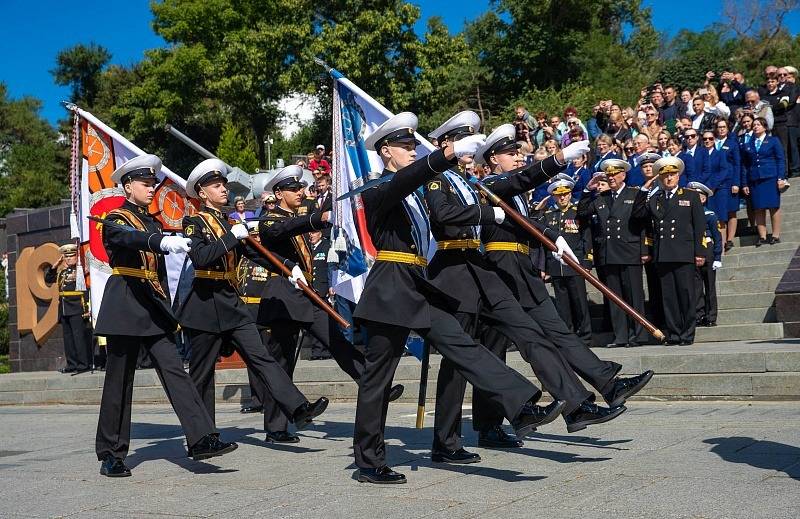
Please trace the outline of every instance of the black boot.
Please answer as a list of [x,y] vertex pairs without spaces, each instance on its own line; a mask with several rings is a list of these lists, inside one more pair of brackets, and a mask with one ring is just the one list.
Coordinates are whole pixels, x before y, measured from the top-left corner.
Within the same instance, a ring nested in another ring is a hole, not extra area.
[[307,402],[304,403],[293,413],[292,420],[297,430],[301,430],[310,424],[313,420],[316,417],[323,413],[329,404],[329,400],[325,397],[321,397],[313,403]]
[[624,404],[626,400],[643,389],[652,378],[654,373],[651,369],[637,376],[624,378],[619,377],[615,380],[612,388],[603,395],[609,406],[613,408]]
[[561,414],[566,404],[564,400],[554,400],[550,405],[543,407],[529,402],[525,404],[519,414],[512,421],[512,427],[514,427],[516,436],[521,439],[532,432],[537,428],[553,421]]
[[487,430],[483,430],[479,432],[478,447],[501,449],[509,449],[522,447],[525,443],[517,437],[506,432],[501,425],[497,425]]
[[223,455],[231,452],[237,449],[238,445],[234,442],[224,442],[219,439],[218,435],[213,433],[203,437],[203,438],[188,448],[188,456],[197,461]]
[[102,462],[100,472],[100,474],[109,477],[128,477],[132,475],[130,469],[125,464],[123,458],[117,458],[111,455],[107,455]]
[[568,432],[572,433],[583,429],[590,425],[604,423],[612,420],[628,409],[624,406],[621,406],[608,408],[599,406],[587,400],[581,404],[578,408],[565,417]]

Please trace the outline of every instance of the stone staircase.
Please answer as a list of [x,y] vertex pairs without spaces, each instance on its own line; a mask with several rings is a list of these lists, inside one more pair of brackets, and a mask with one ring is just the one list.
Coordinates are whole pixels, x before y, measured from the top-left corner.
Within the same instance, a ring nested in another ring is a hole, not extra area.
[[[784,337],[783,324],[777,321],[775,309],[775,289],[800,243],[800,191],[793,188],[782,196],[782,206],[783,220],[780,244],[755,247],[756,236],[755,229],[749,227],[745,210],[739,210],[739,235],[734,241],[735,247],[723,257],[723,268],[717,271],[718,314],[717,327],[697,327],[696,342],[718,342],[723,341],[780,339]],[[589,298],[592,305],[593,329],[602,329],[601,307],[602,295],[592,287],[588,287]],[[595,344],[605,344],[613,340],[610,333],[597,333],[594,339]],[[768,235],[772,232],[768,222]]]

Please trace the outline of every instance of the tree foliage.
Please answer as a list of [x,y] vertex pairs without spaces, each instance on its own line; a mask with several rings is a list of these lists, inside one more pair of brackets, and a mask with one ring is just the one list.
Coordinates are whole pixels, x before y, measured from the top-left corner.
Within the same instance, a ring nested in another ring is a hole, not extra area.
[[78,44],[59,52],[56,58],[56,67],[50,71],[58,85],[71,87],[71,98],[73,102],[93,105],[99,88],[98,80],[100,72],[108,63],[112,57],[109,51],[103,47],[94,43],[88,45]]
[[216,154],[219,158],[231,166],[239,168],[246,172],[253,173],[258,169],[259,165],[255,150],[251,140],[245,139],[237,126],[229,121],[224,124],[217,149]]

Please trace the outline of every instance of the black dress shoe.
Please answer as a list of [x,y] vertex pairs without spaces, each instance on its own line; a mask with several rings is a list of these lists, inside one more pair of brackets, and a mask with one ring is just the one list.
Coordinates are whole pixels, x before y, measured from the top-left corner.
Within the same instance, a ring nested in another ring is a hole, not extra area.
[[676,340],[672,339],[666,341],[666,345],[680,345],[681,343],[681,341],[680,340]]
[[769,239],[769,244],[772,245],[781,243],[781,241],[779,237],[774,237],[774,236]]
[[314,418],[322,414],[329,404],[329,400],[325,397],[321,397],[314,402],[315,403],[305,402],[293,413],[292,420],[297,430],[300,430],[306,427],[312,422]]
[[755,247],[759,247],[767,243],[767,242],[766,238],[762,238],[758,237],[755,243]]
[[292,434],[287,431],[278,431],[274,432],[270,431],[267,431],[265,441],[269,443],[298,443],[300,440],[299,436]]
[[66,367],[58,370],[60,373],[65,374],[77,372],[75,368],[66,368]]
[[261,413],[263,410],[263,406],[244,406],[240,409],[240,413],[244,414],[257,413]]
[[512,425],[518,438],[522,439],[539,427],[549,423],[556,419],[562,412],[566,404],[564,400],[555,400],[549,405],[545,407],[529,403],[525,404],[519,414],[512,421]]
[[686,346],[693,345],[693,341],[685,340],[681,340],[679,344],[683,346]]
[[389,395],[389,402],[393,402],[401,397],[404,391],[404,387],[402,384],[398,384],[391,387]]
[[627,343],[610,343],[606,345],[606,348],[622,348],[627,347]]
[[132,475],[130,469],[125,464],[123,458],[118,458],[108,455],[102,462],[100,472],[100,474],[109,477],[128,477]]
[[455,450],[447,450],[437,449],[432,451],[431,458],[432,461],[438,463],[463,464],[468,464],[480,462],[481,458],[479,454],[470,452],[462,448]]
[[234,442],[224,442],[220,440],[217,434],[208,434],[196,443],[188,448],[188,456],[197,461],[223,455],[231,452],[237,449],[238,445]]
[[717,325],[718,324],[714,321],[708,321],[706,324],[707,327],[716,327]]
[[394,471],[387,466],[374,469],[367,469],[361,468],[359,471],[358,481],[379,484],[403,484],[407,482],[406,477],[402,474]]
[[624,378],[620,377],[616,379],[612,388],[604,397],[611,408],[620,406],[624,404],[628,398],[639,392],[652,378],[654,373],[651,369],[637,376]]
[[614,419],[623,413],[627,408],[622,406],[607,408],[585,401],[574,411],[565,417],[568,432],[572,433],[583,429],[590,425],[604,423]]
[[509,449],[522,447],[524,443],[522,440],[513,435],[506,433],[506,432],[501,425],[496,425],[490,429],[479,432],[478,446],[486,448],[505,449]]
[[734,241],[729,240],[725,242],[724,249],[725,252],[729,252],[735,246],[733,242]]
[[94,371],[90,368],[82,368],[84,369],[79,369],[73,372],[72,372],[71,376],[74,376]]

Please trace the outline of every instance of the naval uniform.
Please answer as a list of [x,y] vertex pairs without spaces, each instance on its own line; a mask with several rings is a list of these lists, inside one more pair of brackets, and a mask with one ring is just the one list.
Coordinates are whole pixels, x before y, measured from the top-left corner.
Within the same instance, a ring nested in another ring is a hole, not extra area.
[[[489,263],[509,288],[525,311],[542,330],[543,340],[556,346],[558,352],[570,367],[569,374],[574,378],[576,373],[603,394],[612,386],[621,366],[613,362],[600,360],[583,341],[571,331],[559,315],[550,297],[540,272],[545,268],[545,255],[551,256],[536,239],[512,220],[507,219],[502,224],[482,225],[481,236]],[[493,192],[523,215],[528,216],[527,205],[521,195],[542,181],[542,174],[553,177],[562,167],[553,156],[535,163],[524,170],[486,177],[483,182]],[[473,422],[476,428],[488,429],[503,422],[502,418],[486,405],[482,395],[475,393],[473,401]],[[570,398],[571,407],[565,408],[564,417],[586,400],[592,401],[595,396],[580,385],[581,397],[574,396]],[[531,218],[530,222],[554,242],[559,237],[558,232]],[[555,394],[550,383],[542,380],[544,388]],[[508,344],[503,342],[503,346],[491,346],[493,351]]]
[[[204,206],[197,215],[183,217],[183,235],[192,240],[189,255],[195,270],[195,278],[183,304],[178,310],[177,315],[182,327],[188,330],[191,337],[192,351],[190,374],[211,416],[215,415],[214,369],[223,344],[233,344],[247,365],[251,367],[285,414],[290,416],[307,400],[294,385],[286,372],[264,346],[251,314],[237,290],[236,267],[243,254],[265,267],[272,266],[248,246],[239,242],[231,231],[232,226],[221,212]],[[263,403],[267,395],[259,395]]]
[[138,230],[125,230],[106,225],[101,232],[113,274],[107,280],[94,332],[107,338],[107,362],[96,440],[96,454],[101,461],[110,455],[116,458],[124,458],[128,451],[130,439],[131,406],[136,364],[141,347],[147,352],[186,435],[188,445],[192,446],[205,436],[216,432],[213,421],[178,355],[175,342],[177,323],[172,311],[167,286],[166,268],[160,247],[162,237],[160,224],[144,209],[126,200],[121,208],[111,211],[107,218],[120,224],[133,227]]
[[[588,346],[592,339],[591,321],[585,279],[571,267],[563,264],[549,254],[546,259],[546,272],[550,277],[554,292],[556,308],[563,321],[567,324],[571,331],[583,340]],[[581,224],[577,217],[577,205],[571,204],[564,208],[554,208],[544,213],[540,219],[545,225],[559,232],[565,239],[576,256],[584,267],[591,270],[591,260],[587,258],[588,227]]]
[[382,175],[393,175],[392,179],[362,193],[368,230],[378,251],[377,259],[368,276],[354,316],[362,322],[368,338],[365,371],[360,381],[354,433],[354,450],[357,467],[367,469],[386,466],[384,432],[390,385],[410,331],[414,330],[455,365],[464,377],[474,386],[486,392],[491,404],[503,410],[501,414],[510,420],[516,417],[528,401],[539,399],[541,392],[524,377],[510,368],[467,334],[449,312],[458,308],[460,302],[448,294],[453,287],[448,287],[444,292],[428,280],[425,270],[429,241],[429,224],[422,201],[415,190],[454,165],[444,157],[442,150],[437,150],[395,173],[385,170]]
[[675,343],[693,343],[696,323],[695,257],[705,257],[705,248],[703,244],[703,234],[706,227],[706,220],[698,192],[678,187],[669,192],[660,190],[648,200],[644,197],[637,199],[634,215],[638,217],[650,217],[653,221],[654,230],[653,257],[661,285],[667,342]]
[[704,230],[702,241],[706,260],[703,266],[696,268],[695,280],[697,291],[696,322],[707,324],[716,324],[718,310],[716,290],[716,272],[713,268],[714,261],[721,261],[723,240],[719,228],[719,222],[714,212],[706,208],[704,212],[706,224]]
[[[240,296],[255,321],[257,318],[260,304],[270,272],[262,266],[250,260],[246,257],[241,257],[237,271]],[[250,366],[246,366],[251,396],[250,407],[260,407],[264,405],[260,397],[267,389],[260,381],[258,376]],[[257,328],[265,344],[269,339],[269,330],[261,326],[256,322]]]
[[57,283],[59,298],[58,316],[62,329],[64,347],[66,362],[66,371],[87,371],[93,367],[93,352],[90,329],[85,316],[88,312],[88,291],[76,289],[76,278],[78,274],[76,267],[68,266],[59,271],[51,266],[45,272],[44,280],[48,283]]
[[[621,296],[629,305],[640,313],[644,314],[644,295],[641,257],[649,254],[645,241],[645,228],[643,219],[632,217],[632,210],[638,197],[645,201],[646,193],[635,187],[624,185],[620,190],[614,191],[610,189],[602,193],[584,197],[578,202],[577,216],[586,221],[596,216],[601,229],[605,231],[600,240],[594,241],[593,259],[596,264],[602,266],[606,285],[613,291]],[[615,344],[637,344],[646,340],[644,327],[616,305],[610,304],[609,308]]]
[[[294,371],[294,361],[299,331],[304,329],[325,346],[341,368],[357,383],[364,369],[364,357],[342,334],[335,321],[290,282],[287,277],[274,272],[267,281],[260,304],[257,322],[271,330],[269,341],[265,343],[271,354],[289,375]],[[300,267],[311,284],[313,263],[310,246],[305,233],[331,226],[322,220],[323,210],[315,211],[299,216],[279,205],[268,212],[259,225],[261,240],[266,248]],[[287,418],[269,397],[263,402],[268,432],[286,431]]]
[[[589,395],[552,343],[545,339],[546,332],[526,314],[513,295],[478,249],[480,245],[480,226],[495,224],[493,207],[480,203],[477,195],[458,172],[446,171],[427,183],[424,191],[430,218],[432,233],[437,242],[437,250],[428,268],[428,279],[432,285],[459,301],[454,315],[469,334],[478,339],[478,319],[498,330],[506,338],[514,342],[525,359],[533,368],[537,377],[554,397],[567,402],[566,414],[578,407]],[[461,411],[466,381],[458,372],[455,363],[445,357],[441,363],[438,377],[433,448],[453,451],[461,448],[460,433]],[[537,180],[543,182],[561,168],[541,169],[534,167],[526,168]],[[490,405],[486,412],[493,412]]]

